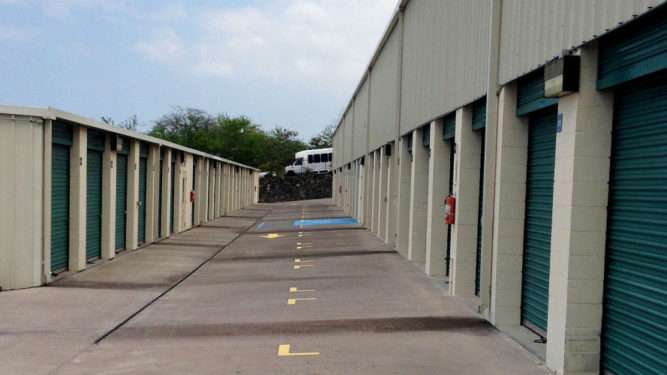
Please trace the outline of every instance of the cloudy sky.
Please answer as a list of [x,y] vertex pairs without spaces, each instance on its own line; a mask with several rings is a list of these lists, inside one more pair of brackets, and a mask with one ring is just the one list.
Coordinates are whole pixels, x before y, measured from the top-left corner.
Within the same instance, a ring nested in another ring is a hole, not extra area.
[[389,21],[397,0],[8,0],[0,0],[0,105],[52,106],[89,117],[110,116],[120,121],[135,113],[146,126],[175,106],[191,106],[214,113],[245,114],[268,129],[277,125],[297,129],[304,139],[310,137],[339,116]]

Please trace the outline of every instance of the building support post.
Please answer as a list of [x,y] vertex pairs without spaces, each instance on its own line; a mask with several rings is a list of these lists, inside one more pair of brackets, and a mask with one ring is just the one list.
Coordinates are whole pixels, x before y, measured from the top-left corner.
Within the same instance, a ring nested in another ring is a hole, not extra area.
[[133,250],[138,248],[138,243],[139,193],[139,169],[140,147],[140,141],[135,140],[131,140],[128,161],[127,197],[126,216],[127,234],[126,232],[127,250]]
[[480,134],[474,132],[472,128],[472,111],[470,106],[456,110],[456,131],[455,135],[456,141],[455,175],[456,186],[455,195],[457,199],[455,223],[452,228],[451,250],[450,295],[470,297],[475,295],[475,278],[477,235],[479,220],[479,187],[482,138]]
[[171,201],[171,171],[172,165],[171,160],[173,150],[164,147],[162,165],[162,196],[161,221],[161,229],[160,238],[167,238],[170,234],[170,225],[171,219],[170,215]]
[[422,134],[423,129],[417,129],[413,131],[412,140],[412,155],[413,159],[412,163],[411,176],[410,202],[408,244],[408,259],[421,265],[425,264],[426,242],[427,190],[429,159],[429,150],[422,143]]
[[102,259],[113,259],[115,255],[116,214],[116,181],[117,177],[116,168],[117,152],[110,150],[110,139],[116,135],[111,134],[106,137],[105,144],[105,150],[103,156],[103,165],[102,176],[103,180],[102,209],[102,243],[101,255]]
[[[146,198],[146,243],[150,244],[156,241],[159,236],[156,232],[158,216],[157,215],[158,210],[157,206],[159,190],[159,167],[160,161],[159,154],[160,150],[158,146],[150,144],[149,147],[149,151],[147,163]],[[113,185],[115,187],[115,180]]]
[[520,325],[521,293],[524,234],[528,133],[528,119],[516,117],[517,99],[517,91],[515,82],[502,87],[499,99],[498,126],[498,142],[495,196],[499,198],[495,200],[494,218],[492,276],[490,312],[490,322],[499,327]]
[[73,143],[71,148],[70,161],[70,211],[69,270],[75,272],[80,271],[86,268],[86,217],[87,179],[87,128],[80,126],[73,126]]
[[594,45],[581,49],[581,78],[579,92],[560,99],[558,108],[562,121],[562,131],[557,134],[554,185],[554,198],[549,290],[549,308],[546,358],[548,367],[560,374],[598,374],[600,362],[605,260],[609,177],[612,137],[614,101],[612,92],[597,91],[597,49]]

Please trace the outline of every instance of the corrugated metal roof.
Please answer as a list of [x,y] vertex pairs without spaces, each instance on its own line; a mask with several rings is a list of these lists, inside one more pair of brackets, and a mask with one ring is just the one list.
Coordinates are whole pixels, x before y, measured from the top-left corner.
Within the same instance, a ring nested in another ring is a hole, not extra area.
[[103,131],[154,144],[172,149],[181,151],[219,161],[229,164],[257,171],[258,169],[224,158],[223,158],[161,139],[137,132],[108,125],[101,122],[71,113],[55,108],[37,108],[14,106],[0,106],[0,114],[31,117],[54,120],[62,120],[85,126],[89,128],[98,129]]

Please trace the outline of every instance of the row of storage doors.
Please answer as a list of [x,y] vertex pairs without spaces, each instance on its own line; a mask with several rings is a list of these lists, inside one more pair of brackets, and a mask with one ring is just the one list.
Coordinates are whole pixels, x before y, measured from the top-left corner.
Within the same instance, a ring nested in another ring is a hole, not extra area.
[[[663,72],[615,88],[615,99],[606,252],[605,286],[603,311],[604,323],[602,343],[602,368],[608,374],[667,374],[667,72]],[[542,107],[528,114],[528,146],[525,213],[521,316],[522,324],[545,337],[547,332],[554,174],[558,115],[556,107],[546,101]]]
[[[68,270],[69,262],[70,194],[70,150],[72,143],[72,131],[68,124],[54,123],[53,130],[52,163],[51,222],[51,272],[55,274]],[[87,131],[86,178],[86,258],[89,263],[101,258],[102,248],[102,222],[104,151],[106,142],[106,134],[90,129]],[[126,143],[122,149],[118,151],[116,161],[116,202],[115,213],[116,227],[115,246],[117,253],[126,249],[127,227],[127,207],[128,157],[129,151]],[[139,197],[138,240],[140,244],[145,242],[146,234],[146,211],[145,207],[148,146],[142,144],[139,167]]]

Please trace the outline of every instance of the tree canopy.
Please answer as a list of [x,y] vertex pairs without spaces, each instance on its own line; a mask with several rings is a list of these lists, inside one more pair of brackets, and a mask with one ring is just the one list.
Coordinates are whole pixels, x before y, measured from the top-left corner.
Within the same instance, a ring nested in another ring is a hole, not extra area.
[[296,152],[308,149],[307,145],[299,139],[297,132],[281,127],[276,127],[270,131],[266,131],[246,117],[231,117],[225,114],[214,116],[204,111],[198,109],[177,107],[171,112],[158,119],[149,134],[157,137],[242,163],[255,166],[262,170],[282,173],[285,166],[292,162]]

